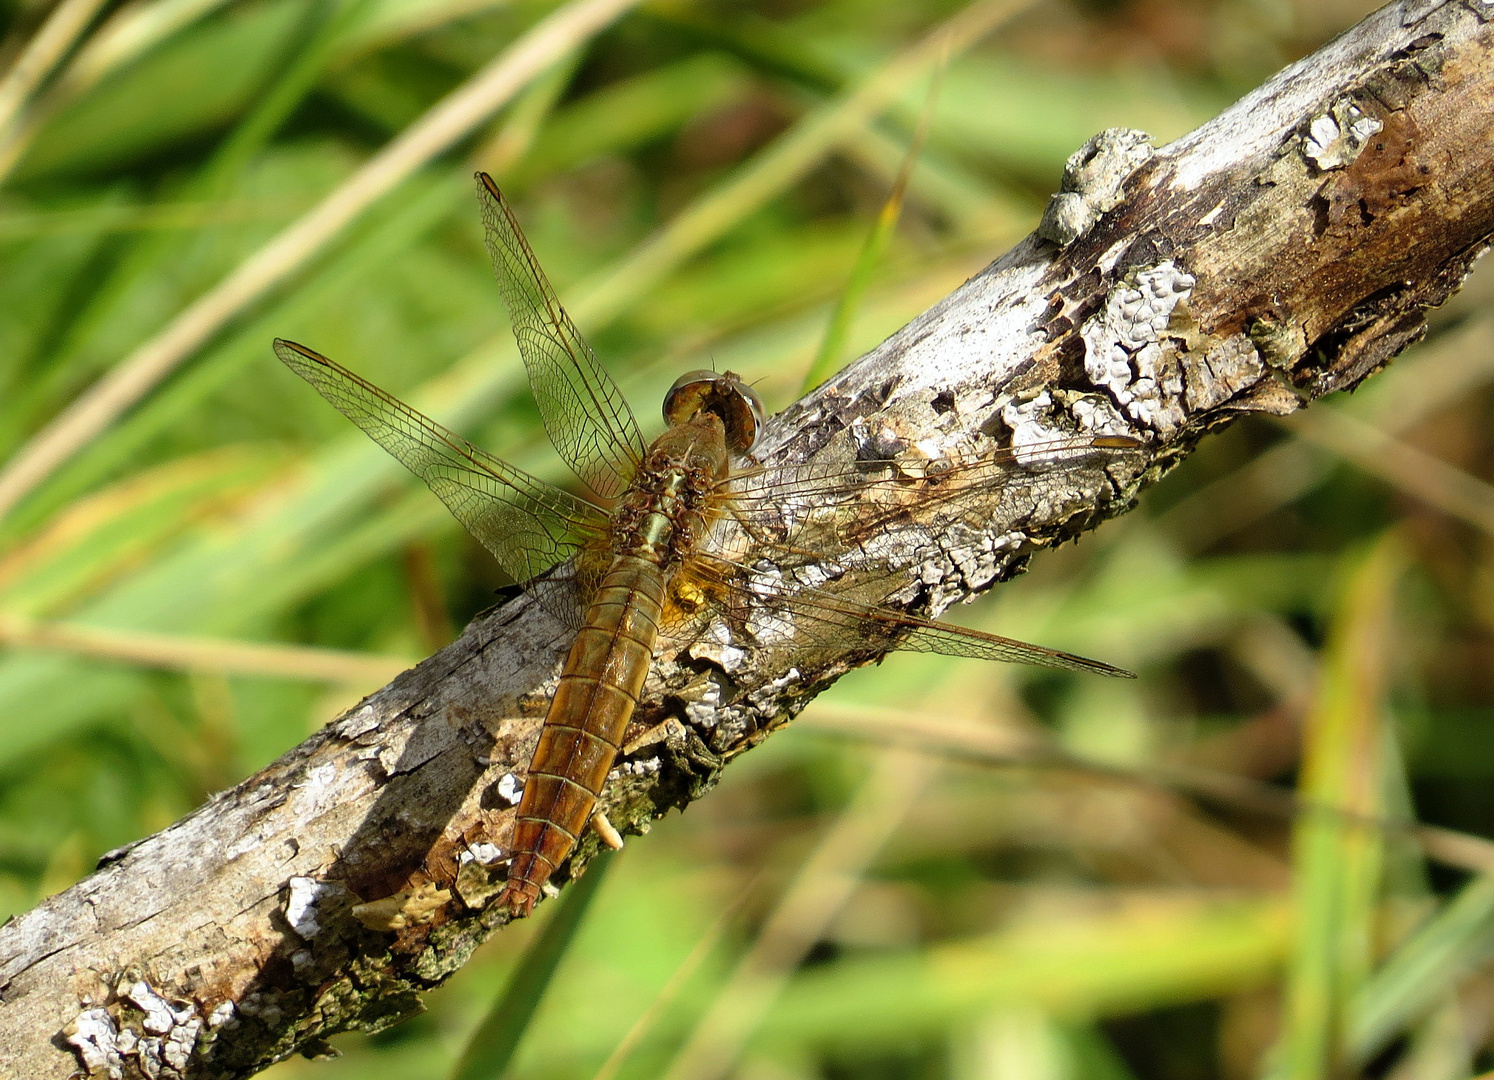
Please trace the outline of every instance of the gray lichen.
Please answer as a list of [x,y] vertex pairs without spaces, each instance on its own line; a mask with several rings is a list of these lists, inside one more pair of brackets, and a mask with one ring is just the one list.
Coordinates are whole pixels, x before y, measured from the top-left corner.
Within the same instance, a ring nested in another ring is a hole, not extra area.
[[129,1076],[144,1076],[147,1080],[174,1079],[185,1075],[205,1024],[194,1002],[169,1000],[142,978],[124,978],[110,1007],[87,1006],[62,1032],[89,1076],[103,1076],[111,1080],[124,1080]]
[[1217,407],[1243,390],[1258,383],[1266,374],[1266,367],[1257,349],[1247,336],[1236,334],[1208,349],[1201,358],[1185,367],[1185,400],[1189,411],[1199,412]]
[[1303,154],[1322,172],[1346,167],[1358,157],[1369,140],[1384,128],[1380,120],[1366,114],[1362,108],[1351,99],[1344,97],[1335,101],[1329,109],[1313,117],[1303,140]]
[[1094,384],[1107,390],[1128,417],[1165,435],[1176,431],[1186,419],[1180,400],[1183,390],[1182,372],[1174,347],[1164,339],[1175,312],[1191,292],[1196,280],[1169,259],[1155,265],[1133,270],[1107,294],[1105,306],[1080,328],[1085,347],[1085,371]]
[[1037,230],[1038,235],[1065,247],[1089,231],[1101,215],[1118,206],[1125,198],[1123,187],[1127,179],[1155,153],[1150,136],[1142,131],[1126,128],[1111,128],[1096,134],[1071,156],[1066,163],[1059,192],[1051,198]]

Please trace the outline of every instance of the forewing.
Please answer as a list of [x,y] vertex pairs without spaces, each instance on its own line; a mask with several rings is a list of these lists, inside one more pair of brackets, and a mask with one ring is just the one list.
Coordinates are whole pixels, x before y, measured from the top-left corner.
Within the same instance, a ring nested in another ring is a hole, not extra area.
[[1073,475],[1084,470],[1097,473],[1122,456],[1141,450],[1141,442],[1119,436],[1080,436],[1026,444],[1016,449],[1004,448],[961,462],[895,459],[772,467],[732,478],[728,494],[735,513],[755,535],[770,538],[778,548],[817,558],[834,549],[858,547],[916,520],[932,535],[962,524],[981,529],[990,527],[990,497],[998,494],[1035,503],[1054,492],[1074,488]]
[[274,347],[280,359],[382,447],[425,482],[469,532],[491,552],[505,572],[538,596],[546,608],[570,624],[575,622],[576,590],[563,582],[535,582],[536,577],[577,553],[583,543],[607,528],[603,511],[494,457],[324,356],[293,342],[276,340]]
[[[1025,445],[963,462],[864,462],[769,468],[733,479],[725,496],[730,511],[692,566],[706,594],[727,598],[736,622],[759,640],[835,653],[903,649],[1129,677],[1121,668],[1073,654],[923,618],[886,606],[887,599],[915,584],[917,567],[960,551],[958,570],[972,589],[989,584],[1010,551],[989,535],[995,499],[1019,521],[1021,509],[1064,492],[1109,483],[1102,473],[1119,455],[1134,454],[1142,444],[1122,436],[1086,436]],[[739,523],[746,535],[733,544],[724,539]],[[1075,472],[1084,468],[1094,475],[1081,482]]]
[[487,245],[540,412],[552,443],[577,476],[602,498],[621,496],[646,451],[641,433],[626,400],[560,304],[502,194],[487,173],[476,174]]

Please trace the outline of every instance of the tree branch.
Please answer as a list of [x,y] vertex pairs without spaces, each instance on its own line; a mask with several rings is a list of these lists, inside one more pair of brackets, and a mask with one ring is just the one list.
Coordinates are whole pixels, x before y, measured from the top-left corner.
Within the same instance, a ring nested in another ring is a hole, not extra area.
[[[889,552],[909,574],[908,607],[926,615],[1019,572],[1030,554],[1118,514],[1209,431],[1246,412],[1287,413],[1324,394],[1354,386],[1424,332],[1423,313],[1453,293],[1494,232],[1494,3],[1408,1],[1393,3],[1155,156],[1129,132],[1108,132],[1075,157],[1042,229],[966,285],[771,423],[765,463],[966,455],[1084,430],[1127,430],[1146,440],[1146,450],[1058,476],[1033,465],[962,517],[982,527],[951,530],[934,550]],[[339,1030],[382,1027],[419,1009],[418,995],[453,972],[504,918],[493,907],[513,801],[567,640],[564,630],[523,598],[474,621],[458,639],[265,769],[161,833],[105,857],[97,873],[0,929],[0,1073],[37,1080],[74,1074],[80,1059],[99,1072],[136,1076],[147,1059],[190,1077],[244,1077]],[[660,656],[634,730],[653,732],[619,762],[605,795],[611,821],[631,833],[709,790],[726,762],[772,732],[864,655],[816,657],[701,639]],[[578,868],[597,850],[592,837],[576,854]]]

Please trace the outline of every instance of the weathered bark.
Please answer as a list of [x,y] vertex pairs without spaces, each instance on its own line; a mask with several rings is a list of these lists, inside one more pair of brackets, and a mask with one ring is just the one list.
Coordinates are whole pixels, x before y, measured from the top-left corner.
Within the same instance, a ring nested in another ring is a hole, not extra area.
[[[922,583],[906,600],[926,613],[1019,572],[1028,554],[1127,509],[1137,490],[1186,454],[1203,433],[1247,412],[1283,413],[1366,378],[1423,331],[1423,313],[1454,291],[1494,231],[1494,2],[1396,2],[1277,77],[1201,129],[1150,156],[1126,133],[1108,133],[1071,172],[1043,230],[1065,245],[1033,236],[771,425],[764,457],[770,463],[886,455],[909,447],[967,453],[1064,432],[1122,427],[1148,440],[1146,451],[1055,479],[1038,468],[1014,469],[1011,481],[936,550],[895,554]],[[472,623],[457,642],[405,674],[266,769],[159,834],[105,858],[96,874],[0,929],[0,1074],[35,1080],[72,1075],[85,1052],[94,1066],[133,1076],[151,1056],[191,1077],[243,1077],[340,1029],[381,1027],[419,1009],[418,994],[451,973],[504,918],[492,908],[513,801],[567,638],[559,626],[522,598]],[[659,737],[620,761],[606,792],[610,819],[627,832],[704,794],[730,758],[758,742],[861,657],[804,657],[751,647],[738,657],[700,643],[660,656],[635,730],[671,721]],[[577,866],[597,850],[594,837],[577,852]]]

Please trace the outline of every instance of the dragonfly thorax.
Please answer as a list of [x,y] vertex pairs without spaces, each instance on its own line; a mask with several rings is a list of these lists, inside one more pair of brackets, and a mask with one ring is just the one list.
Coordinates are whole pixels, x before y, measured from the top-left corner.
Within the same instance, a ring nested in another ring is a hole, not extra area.
[[615,554],[641,557],[669,571],[686,559],[705,534],[713,514],[713,498],[728,473],[729,461],[723,419],[714,412],[696,412],[689,421],[666,430],[651,446],[627,493],[621,498],[612,516],[612,548]]

